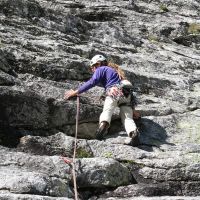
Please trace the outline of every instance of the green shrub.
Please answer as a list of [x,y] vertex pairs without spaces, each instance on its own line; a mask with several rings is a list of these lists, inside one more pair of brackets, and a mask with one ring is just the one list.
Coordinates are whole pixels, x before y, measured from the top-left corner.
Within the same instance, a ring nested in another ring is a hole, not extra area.
[[78,148],[76,151],[76,157],[79,158],[89,158],[93,157],[92,153],[87,151],[86,150],[82,148]]
[[200,24],[195,23],[191,23],[190,25],[189,23],[188,32],[188,33],[195,34],[199,34],[200,32]]
[[168,12],[169,10],[166,5],[162,4],[161,3],[160,7],[159,7],[162,12]]
[[0,38],[0,48],[3,46]]
[[107,158],[113,158],[113,156],[112,152],[107,152],[103,155]]
[[148,38],[151,42],[158,42],[158,40],[157,36],[153,35],[149,35]]

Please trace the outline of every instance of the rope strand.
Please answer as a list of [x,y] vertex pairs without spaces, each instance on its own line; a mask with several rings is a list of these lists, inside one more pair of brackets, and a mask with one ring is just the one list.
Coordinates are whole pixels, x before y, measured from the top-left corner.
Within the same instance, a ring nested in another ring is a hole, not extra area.
[[76,119],[76,123],[75,138],[74,145],[73,160],[72,165],[73,169],[72,167],[73,178],[74,190],[75,196],[75,200],[78,200],[77,183],[76,182],[76,175],[75,170],[76,172],[75,161],[76,155],[77,141],[78,129],[79,113],[80,102],[79,101],[79,97],[77,94],[77,108]]

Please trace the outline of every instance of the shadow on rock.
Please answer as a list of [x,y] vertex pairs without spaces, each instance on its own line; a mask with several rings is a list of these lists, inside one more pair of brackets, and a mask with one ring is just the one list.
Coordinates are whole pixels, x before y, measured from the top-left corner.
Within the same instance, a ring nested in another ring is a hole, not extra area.
[[0,119],[0,145],[12,148],[12,147],[16,147],[18,145],[21,135],[22,137],[21,133],[14,128],[9,125],[7,117],[5,113],[5,107],[4,107],[0,105],[0,112],[1,110]]
[[0,145],[5,146],[11,148],[15,148],[18,144],[20,140],[20,139],[22,136],[20,132],[11,127],[7,126],[1,126],[0,131]]
[[157,123],[156,123],[152,120],[146,118],[142,118],[139,126],[140,138],[140,148],[145,150],[148,151],[153,151],[153,147],[158,147],[158,148],[163,144],[173,145],[175,144],[169,143],[167,141],[168,136],[166,131],[162,126]]

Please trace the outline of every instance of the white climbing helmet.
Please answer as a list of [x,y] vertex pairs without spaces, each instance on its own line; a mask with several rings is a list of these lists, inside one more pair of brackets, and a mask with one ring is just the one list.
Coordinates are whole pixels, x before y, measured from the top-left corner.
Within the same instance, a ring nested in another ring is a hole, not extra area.
[[102,55],[96,55],[91,59],[90,63],[90,67],[91,66],[99,62],[106,61],[106,58]]

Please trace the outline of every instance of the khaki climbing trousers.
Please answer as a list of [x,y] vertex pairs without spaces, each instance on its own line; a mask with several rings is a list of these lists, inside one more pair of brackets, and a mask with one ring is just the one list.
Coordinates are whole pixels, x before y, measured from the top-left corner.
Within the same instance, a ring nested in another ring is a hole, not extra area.
[[100,123],[104,121],[108,122],[110,125],[112,115],[116,107],[119,107],[120,109],[120,115],[122,123],[128,135],[129,135],[130,132],[135,131],[137,130],[136,125],[133,119],[133,109],[128,105],[130,101],[130,95],[128,98],[116,99],[112,98],[111,96],[107,96],[105,99],[103,110],[103,111],[100,116]]

